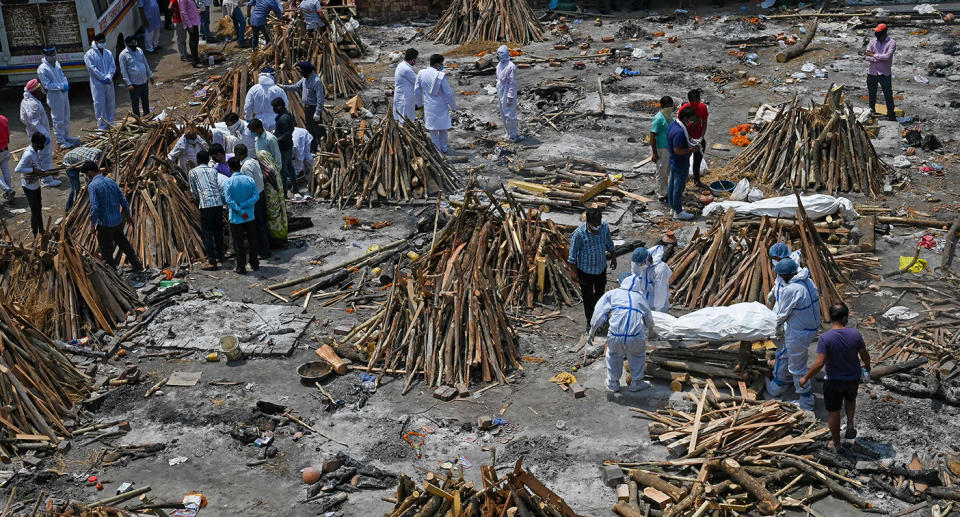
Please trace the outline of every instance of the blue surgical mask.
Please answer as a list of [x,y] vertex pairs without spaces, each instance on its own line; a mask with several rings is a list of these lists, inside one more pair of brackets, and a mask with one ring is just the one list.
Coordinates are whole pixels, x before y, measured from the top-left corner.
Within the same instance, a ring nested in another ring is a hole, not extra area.
[[187,138],[187,142],[191,144],[195,144],[197,143],[197,139],[195,138]]
[[106,44],[105,43],[97,42],[96,45],[97,48],[101,50],[103,50],[106,48]]

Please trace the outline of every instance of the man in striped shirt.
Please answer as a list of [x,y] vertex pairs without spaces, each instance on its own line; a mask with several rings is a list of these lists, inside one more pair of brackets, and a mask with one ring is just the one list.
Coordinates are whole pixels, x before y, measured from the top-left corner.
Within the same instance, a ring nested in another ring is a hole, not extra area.
[[610,262],[610,268],[616,269],[616,258],[613,254],[614,248],[608,225],[602,221],[601,213],[598,208],[589,208],[586,212],[586,222],[580,225],[572,235],[568,260],[576,269],[576,279],[581,287],[587,333],[590,329],[590,322],[597,302],[604,293],[606,286],[606,275],[608,255]]
[[222,192],[222,187],[226,177],[222,175],[214,168],[208,165],[210,157],[208,151],[200,150],[197,154],[197,159],[200,164],[189,171],[189,182],[192,195],[198,202],[201,216],[200,221],[203,234],[204,247],[208,263],[200,269],[207,271],[217,270],[218,261],[222,262],[224,255],[224,228],[223,223],[224,219],[223,210],[224,200]]

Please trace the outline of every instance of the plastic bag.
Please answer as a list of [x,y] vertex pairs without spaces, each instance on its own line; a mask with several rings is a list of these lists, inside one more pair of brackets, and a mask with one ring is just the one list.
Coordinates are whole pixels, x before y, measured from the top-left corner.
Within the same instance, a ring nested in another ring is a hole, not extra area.
[[753,203],[762,200],[765,196],[763,192],[759,188],[753,187],[747,196],[747,202]]
[[776,314],[760,302],[739,303],[728,307],[709,307],[678,317],[674,317],[668,314],[654,311],[652,315],[654,320],[654,330],[659,338],[670,340],[705,340],[715,342],[729,342],[743,340],[752,341],[766,339],[776,334]]
[[737,184],[730,196],[730,200],[735,201],[742,201],[746,200],[748,195],[750,192],[750,184],[748,178],[742,178]]

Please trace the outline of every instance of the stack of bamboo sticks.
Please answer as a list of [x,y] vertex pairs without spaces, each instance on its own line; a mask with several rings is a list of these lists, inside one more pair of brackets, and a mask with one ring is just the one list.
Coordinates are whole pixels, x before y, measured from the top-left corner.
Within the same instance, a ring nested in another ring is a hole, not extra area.
[[[355,136],[329,138],[317,167],[315,184],[320,193],[327,192],[329,198],[338,201],[341,207],[348,202],[354,202],[358,208],[365,203],[370,205],[379,200],[407,201],[417,198],[423,199],[439,192],[452,192],[457,190],[460,183],[455,171],[443,155],[436,148],[420,125],[412,122],[401,125],[394,119],[391,108],[367,141],[357,148],[359,137]],[[357,149],[355,156],[351,154],[351,149]]]
[[37,444],[48,447],[57,445],[59,436],[67,436],[71,433],[64,424],[64,420],[77,418],[76,402],[83,398],[89,390],[90,379],[77,370],[73,364],[59,351],[56,345],[27,319],[18,315],[12,307],[3,303],[0,307],[0,335],[4,344],[0,349],[0,401],[3,407],[0,429],[8,438],[0,442],[0,462],[10,463],[10,447],[26,449],[37,448]]
[[795,99],[769,123],[745,151],[723,167],[730,176],[750,174],[760,183],[779,188],[788,188],[825,190],[831,193],[857,191],[875,198],[881,194],[884,176],[892,170],[877,154],[864,127],[858,122],[851,106],[844,101],[842,87],[831,89],[824,104],[807,109],[800,106]]
[[[722,514],[753,514],[771,515],[787,508],[803,509],[816,500],[831,494],[860,508],[872,507],[843,484],[861,488],[861,482],[840,475],[809,457],[788,452],[806,447],[828,432],[821,423],[806,423],[803,411],[793,404],[774,400],[762,401],[741,382],[737,393],[731,386],[729,395],[720,391],[710,379],[706,384],[699,392],[688,393],[697,408],[692,413],[668,409],[655,412],[631,408],[651,421],[648,428],[651,439],[664,445],[679,459],[648,462],[608,462],[626,470],[630,480],[622,490],[629,495],[618,502],[613,511],[622,516],[633,517],[655,509],[666,517],[705,515],[708,510]],[[696,478],[677,475],[691,466],[700,468]]]
[[428,472],[422,489],[418,489],[415,482],[406,475],[400,477],[396,494],[394,511],[388,516],[415,515],[421,516],[436,515],[446,515],[455,509],[463,509],[457,515],[472,516],[500,516],[504,515],[535,516],[579,517],[562,498],[550,490],[523,467],[523,456],[516,463],[513,470],[500,477],[492,465],[481,465],[482,490],[478,490],[473,484],[464,480],[463,469],[459,469],[459,476],[454,476],[452,469],[444,474]]
[[4,272],[0,276],[4,299],[18,308],[21,314],[42,325],[41,331],[53,338],[66,341],[92,334],[101,328],[111,334],[127,317],[129,313],[141,305],[135,291],[120,278],[114,270],[62,236],[59,242],[47,241],[44,247],[28,249],[8,243],[0,249],[0,263]]
[[790,248],[801,250],[805,267],[810,269],[812,279],[819,291],[822,314],[827,315],[830,305],[843,300],[835,283],[845,279],[844,273],[834,262],[827,247],[819,237],[802,208],[796,226],[780,223],[767,217],[762,218],[759,227],[745,226],[734,232],[734,213],[731,209],[704,234],[695,233],[689,245],[672,257],[669,263],[672,269],[673,302],[692,309],[755,301],[764,302],[774,283],[775,274],[767,252],[775,242],[799,240],[799,244]]
[[521,44],[544,40],[543,28],[525,0],[454,0],[443,14],[438,22],[426,36],[434,41],[449,44],[459,44],[474,40],[517,42]]
[[[104,151],[115,167],[114,179],[126,196],[135,222],[126,228],[127,236],[145,267],[161,267],[200,260],[204,257],[197,204],[190,199],[187,172],[168,162],[165,157],[182,133],[175,121],[141,120],[127,118],[121,123],[99,133],[89,144]],[[65,235],[81,246],[93,252],[98,249],[94,230],[89,223],[89,198],[83,192],[64,220]]]

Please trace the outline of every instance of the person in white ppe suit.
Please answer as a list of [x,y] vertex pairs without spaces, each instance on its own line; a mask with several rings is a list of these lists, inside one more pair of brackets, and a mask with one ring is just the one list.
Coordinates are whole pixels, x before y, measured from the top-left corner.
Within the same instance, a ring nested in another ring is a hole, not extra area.
[[113,122],[115,115],[115,90],[113,78],[116,73],[116,66],[113,54],[106,47],[106,36],[101,32],[94,37],[94,43],[84,56],[84,61],[89,74],[90,86],[95,116],[96,116],[99,130],[107,129]]
[[516,65],[512,62],[509,48],[505,45],[501,45],[497,52],[499,63],[496,70],[497,80],[496,88],[502,117],[506,133],[506,139],[515,142],[521,139],[518,128],[518,103],[517,94]]
[[[781,242],[777,242],[770,247],[769,253],[774,269],[781,260],[789,258],[793,260],[800,266],[801,262],[801,254],[799,250],[792,252],[787,244]],[[767,305],[774,304],[779,297],[779,294],[786,284],[778,274],[775,279],[773,287],[767,295]],[[802,274],[807,268],[799,268],[798,274]]]
[[609,319],[609,325],[605,358],[607,370],[606,389],[610,394],[620,391],[620,378],[623,372],[623,363],[626,356],[632,379],[628,390],[635,392],[649,388],[652,384],[643,380],[646,355],[646,338],[649,330],[653,328],[653,319],[643,291],[643,279],[634,274],[622,273],[619,287],[604,294],[597,303],[592,317],[589,335],[590,341],[603,323]]
[[416,49],[410,48],[405,51],[404,58],[397,66],[394,77],[395,85],[394,84],[393,104],[394,110],[393,115],[400,125],[404,124],[405,118],[414,121],[416,118],[416,111],[417,103],[414,92],[417,75],[413,68],[419,54]]
[[795,390],[800,399],[796,402],[803,410],[812,410],[814,406],[814,398],[811,392],[811,384],[801,385],[800,381],[808,371],[809,344],[816,339],[821,319],[818,290],[809,277],[809,273],[799,274],[796,261],[788,258],[776,263],[775,272],[786,282],[786,287],[781,291],[773,310],[776,315],[778,328],[783,325],[784,343],[783,351],[778,351],[774,367],[774,377],[766,381],[767,392],[772,398],[781,395],[792,378]]
[[652,279],[653,289],[651,295],[648,299],[651,309],[658,312],[668,312],[670,308],[670,279],[672,275],[672,269],[665,263],[672,255],[675,248],[672,246],[666,246],[663,244],[659,244],[649,250],[651,261],[649,277]]
[[226,129],[237,141],[237,143],[241,143],[251,149],[255,149],[256,135],[248,129],[247,122],[240,118],[238,114],[230,111],[224,118],[223,122]]
[[[20,120],[25,126],[28,140],[32,140],[34,134],[39,133],[45,136],[45,146],[38,152],[41,165],[44,170],[53,169],[53,153],[51,141],[50,124],[43,103],[47,98],[41,83],[36,79],[32,79],[26,84],[20,107]],[[41,182],[43,186],[55,186],[59,184],[59,179],[53,184]]]
[[265,128],[270,131],[275,130],[275,121],[276,115],[271,104],[274,99],[279,98],[283,100],[285,106],[288,106],[288,98],[283,89],[276,85],[273,68],[265,68],[259,75],[257,84],[249,89],[245,98],[244,109],[248,121],[255,118],[261,120]]
[[431,140],[441,152],[445,153],[449,152],[448,139],[448,133],[452,126],[450,112],[457,110],[454,94],[443,70],[444,57],[439,54],[433,54],[430,59],[430,67],[424,69],[419,72],[415,83],[414,94],[417,103],[424,106],[424,124],[430,135]]
[[644,295],[644,299],[650,306],[652,303],[653,295],[656,288],[653,276],[652,259],[648,249],[644,247],[638,247],[633,252],[631,258],[631,273],[637,276],[639,280],[641,291]]
[[69,136],[70,114],[70,107],[68,95],[69,85],[61,66],[57,59],[57,50],[54,46],[43,50],[44,55],[37,71],[39,81],[47,93],[47,103],[50,108],[54,131],[60,148],[73,147],[80,144],[79,140]]
[[313,169],[314,159],[311,150],[313,137],[307,129],[295,127],[293,132],[294,152],[293,161],[294,169],[298,177],[311,173]]

